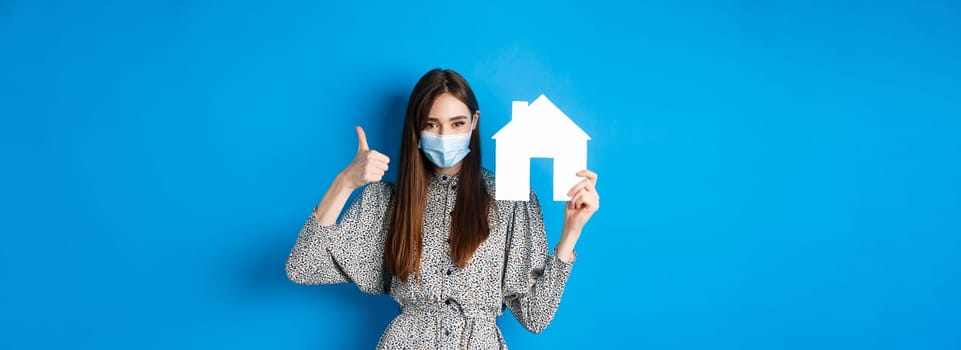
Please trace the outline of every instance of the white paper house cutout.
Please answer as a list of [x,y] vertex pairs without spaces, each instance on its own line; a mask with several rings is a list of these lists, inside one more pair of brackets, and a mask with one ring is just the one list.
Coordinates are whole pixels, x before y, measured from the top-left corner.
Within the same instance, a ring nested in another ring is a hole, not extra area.
[[566,201],[570,199],[566,194],[575,184],[584,179],[576,176],[576,172],[587,168],[587,142],[591,138],[544,95],[540,95],[532,104],[525,101],[512,101],[512,120],[492,136],[496,144],[495,199],[500,200],[528,201],[530,197],[530,158],[553,158],[553,200],[558,201]]

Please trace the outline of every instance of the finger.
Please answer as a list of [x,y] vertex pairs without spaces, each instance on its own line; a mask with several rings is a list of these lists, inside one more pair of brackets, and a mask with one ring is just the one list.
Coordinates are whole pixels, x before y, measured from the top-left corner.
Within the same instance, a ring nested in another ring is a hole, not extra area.
[[581,208],[589,209],[592,208],[596,198],[595,193],[587,192],[585,192],[583,196],[581,198]]
[[580,171],[576,174],[579,176],[585,177],[589,180],[590,180],[593,185],[596,186],[598,175],[595,173],[589,170],[585,169],[585,170]]
[[385,172],[380,170],[374,169],[368,169],[365,173],[364,177],[365,181],[369,182],[373,182],[380,181],[385,173]]
[[368,166],[372,168],[380,171],[385,172],[389,169],[389,167],[388,163],[377,161],[373,161],[369,163],[368,162]]
[[358,137],[358,152],[361,151],[369,150],[368,146],[365,132],[361,126],[356,126],[356,129]]
[[380,161],[385,163],[389,163],[390,159],[385,155],[379,152],[375,151],[370,151],[367,155],[368,159]]
[[575,197],[571,196],[570,197],[570,198],[565,204],[566,209],[571,210],[577,209],[573,206],[575,205],[574,200]]
[[373,171],[387,172],[386,171],[389,167],[388,163],[383,162],[378,160],[370,160],[365,163],[364,168],[365,173]]
[[581,199],[581,207],[589,211],[595,211],[598,206],[598,198],[595,193],[586,193]]
[[598,175],[592,171],[585,169],[576,173],[577,176],[586,177],[591,180],[592,183],[596,186]]
[[368,182],[373,182],[380,181],[383,177],[383,173],[379,172],[375,172],[377,173],[372,173],[365,176],[365,180]]
[[[582,188],[570,194],[569,195],[570,198],[568,202],[568,207],[572,209],[577,209],[578,200],[582,195],[582,194],[586,191]],[[588,180],[583,180],[586,181]]]
[[[584,192],[584,191],[585,190],[581,189],[579,190],[574,192],[573,194],[569,195],[569,198],[568,203],[572,205],[576,204],[578,200],[578,198],[580,198]],[[574,208],[573,205],[572,208]]]
[[572,203],[573,209],[580,209],[583,207],[585,194],[583,191],[579,191],[576,195],[572,197],[571,201]]
[[383,168],[385,169],[389,167],[389,160],[387,157],[380,155],[381,156],[375,155],[371,155],[375,151],[370,151],[367,156],[366,162],[367,166],[372,166],[378,168]]
[[591,183],[589,179],[584,179],[579,182],[572,187],[567,194],[570,198],[575,193],[581,190],[581,189],[591,185]]

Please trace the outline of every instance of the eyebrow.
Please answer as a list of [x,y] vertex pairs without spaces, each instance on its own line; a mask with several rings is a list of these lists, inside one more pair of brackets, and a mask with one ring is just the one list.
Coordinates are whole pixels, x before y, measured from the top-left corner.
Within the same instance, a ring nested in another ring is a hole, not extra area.
[[[468,119],[468,117],[463,115],[460,115],[450,118],[450,121],[456,121],[466,119]],[[435,117],[430,117],[429,116],[428,121],[440,121],[440,119]]]

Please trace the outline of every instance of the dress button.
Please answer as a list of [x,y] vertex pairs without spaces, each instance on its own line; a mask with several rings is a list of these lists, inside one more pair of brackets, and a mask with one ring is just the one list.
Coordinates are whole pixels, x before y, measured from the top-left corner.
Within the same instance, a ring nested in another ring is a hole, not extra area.
[[455,185],[451,185],[451,188],[452,190],[456,190],[457,187],[456,183]]
[[448,305],[452,304],[451,303],[451,299],[449,297],[446,301],[445,299],[445,304]]
[[448,276],[452,274],[452,269],[448,269],[446,272]]
[[450,334],[449,330],[446,330],[445,328],[445,336],[449,336]]

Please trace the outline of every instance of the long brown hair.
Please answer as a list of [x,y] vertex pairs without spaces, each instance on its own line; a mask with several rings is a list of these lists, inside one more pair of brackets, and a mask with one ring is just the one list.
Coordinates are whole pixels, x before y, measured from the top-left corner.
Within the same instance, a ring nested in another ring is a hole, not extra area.
[[[411,93],[402,130],[397,190],[391,224],[386,237],[384,258],[389,272],[406,282],[412,273],[419,278],[423,241],[422,227],[426,202],[428,175],[436,171],[436,167],[418,148],[420,133],[426,126],[428,115],[435,99],[447,92],[468,106],[473,119],[479,107],[472,90],[464,78],[452,70],[433,69],[425,74],[417,83]],[[476,131],[472,131],[469,144],[470,151],[463,160],[449,235],[451,257],[461,268],[465,267],[476,250],[489,235],[488,211],[492,200],[482,174],[478,119]]]

